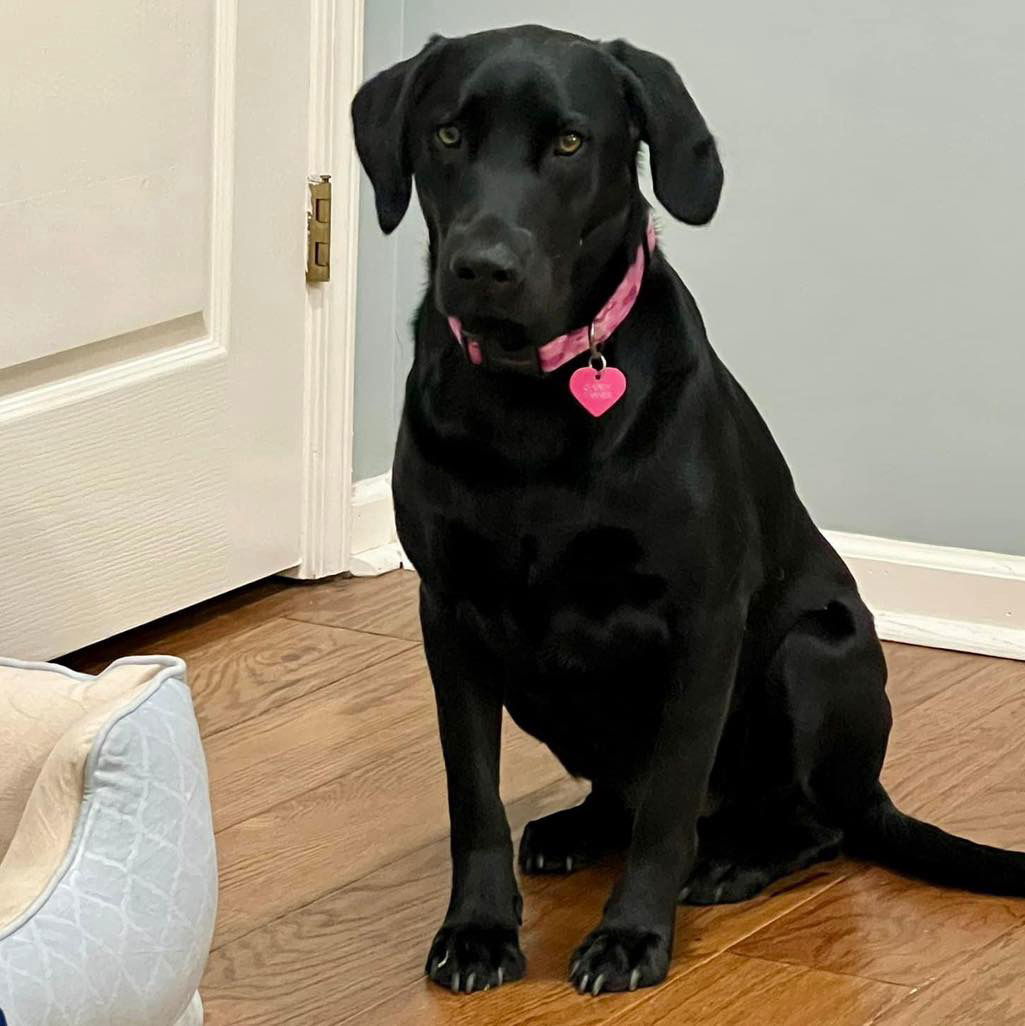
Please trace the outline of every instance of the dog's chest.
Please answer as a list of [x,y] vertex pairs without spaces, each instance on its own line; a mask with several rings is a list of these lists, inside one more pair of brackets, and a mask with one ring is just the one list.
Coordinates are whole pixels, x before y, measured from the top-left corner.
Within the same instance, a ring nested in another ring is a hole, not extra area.
[[458,619],[506,664],[519,666],[535,678],[556,675],[566,680],[585,675],[594,688],[595,679],[625,675],[639,662],[654,659],[668,647],[668,582],[653,553],[635,530],[623,525],[559,521],[539,522],[534,529],[515,521],[509,509],[506,524],[490,530],[484,525],[437,520],[429,547],[433,557],[423,572],[429,586],[434,583],[455,600]]
[[472,487],[438,467],[427,474],[418,460],[415,465],[398,461],[395,479],[396,507],[400,538],[427,587],[451,608],[459,628],[475,640],[474,648],[488,653],[488,676],[503,683],[505,705],[520,726],[549,745],[571,770],[587,777],[614,763],[625,773],[640,762],[655,733],[668,688],[681,607],[694,600],[685,583],[691,575],[680,570],[688,563],[681,501],[669,488],[645,489],[646,502],[636,501],[637,478],[610,470],[578,492],[537,482],[516,488],[484,483]]
[[671,638],[666,581],[656,572],[638,541],[622,528],[602,527],[573,531],[569,540],[528,534],[504,545],[458,531],[459,545],[444,566],[459,622],[490,652],[495,673],[502,681],[504,703],[519,726],[548,745],[572,772],[591,778],[603,772],[632,773],[649,753],[671,678]]

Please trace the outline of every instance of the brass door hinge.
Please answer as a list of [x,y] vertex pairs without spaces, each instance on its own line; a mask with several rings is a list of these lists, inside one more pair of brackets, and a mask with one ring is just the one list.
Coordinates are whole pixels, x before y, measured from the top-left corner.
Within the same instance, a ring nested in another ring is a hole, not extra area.
[[319,179],[309,181],[311,204],[308,214],[308,246],[306,276],[307,282],[322,282],[330,280],[331,212],[331,181],[329,175],[322,175]]

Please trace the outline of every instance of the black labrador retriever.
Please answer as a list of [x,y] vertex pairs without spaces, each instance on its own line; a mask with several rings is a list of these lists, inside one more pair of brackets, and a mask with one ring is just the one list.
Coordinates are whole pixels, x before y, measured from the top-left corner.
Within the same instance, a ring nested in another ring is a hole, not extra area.
[[498,782],[502,708],[593,788],[583,804],[529,824],[518,858],[523,872],[569,872],[615,849],[626,850],[625,868],[597,926],[572,956],[570,978],[577,989],[595,994],[657,984],[670,967],[676,904],[744,901],[784,874],[847,850],[933,882],[994,893],[1025,895],[1025,857],[956,838],[898,812],[879,782],[891,722],[885,663],[872,620],[845,565],[812,523],[774,440],[750,400],[710,347],[695,301],[656,245],[637,174],[638,146],[647,142],[657,199],[679,221],[703,225],[716,210],[724,177],[715,141],[672,65],[623,41],[605,43],[532,26],[431,41],[420,53],[366,82],[353,102],[355,137],[385,233],[399,225],[416,185],[429,230],[429,288],[415,321],[416,341],[394,467],[394,495],[400,538],[422,578],[421,613],[448,778],[453,876],[450,907],[426,963],[430,978],[459,992],[480,990],[522,977],[526,966],[517,941],[522,907]]

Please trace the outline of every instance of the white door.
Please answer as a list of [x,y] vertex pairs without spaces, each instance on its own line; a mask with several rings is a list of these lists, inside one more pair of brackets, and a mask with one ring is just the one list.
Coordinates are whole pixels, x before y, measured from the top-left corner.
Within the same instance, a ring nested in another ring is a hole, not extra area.
[[34,3],[0,0],[0,655],[51,657],[291,566],[299,561],[301,511],[305,225],[310,38],[308,2],[267,0],[96,0],[90,3]]

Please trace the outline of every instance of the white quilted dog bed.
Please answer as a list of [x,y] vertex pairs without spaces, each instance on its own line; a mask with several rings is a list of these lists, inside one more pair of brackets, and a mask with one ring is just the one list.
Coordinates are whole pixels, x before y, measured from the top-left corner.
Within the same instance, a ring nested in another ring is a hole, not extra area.
[[182,661],[166,657],[120,659],[95,678],[52,665],[0,659],[0,1005],[9,1026],[200,1026],[203,1015],[197,989],[208,956],[216,909],[217,874],[206,765]]

